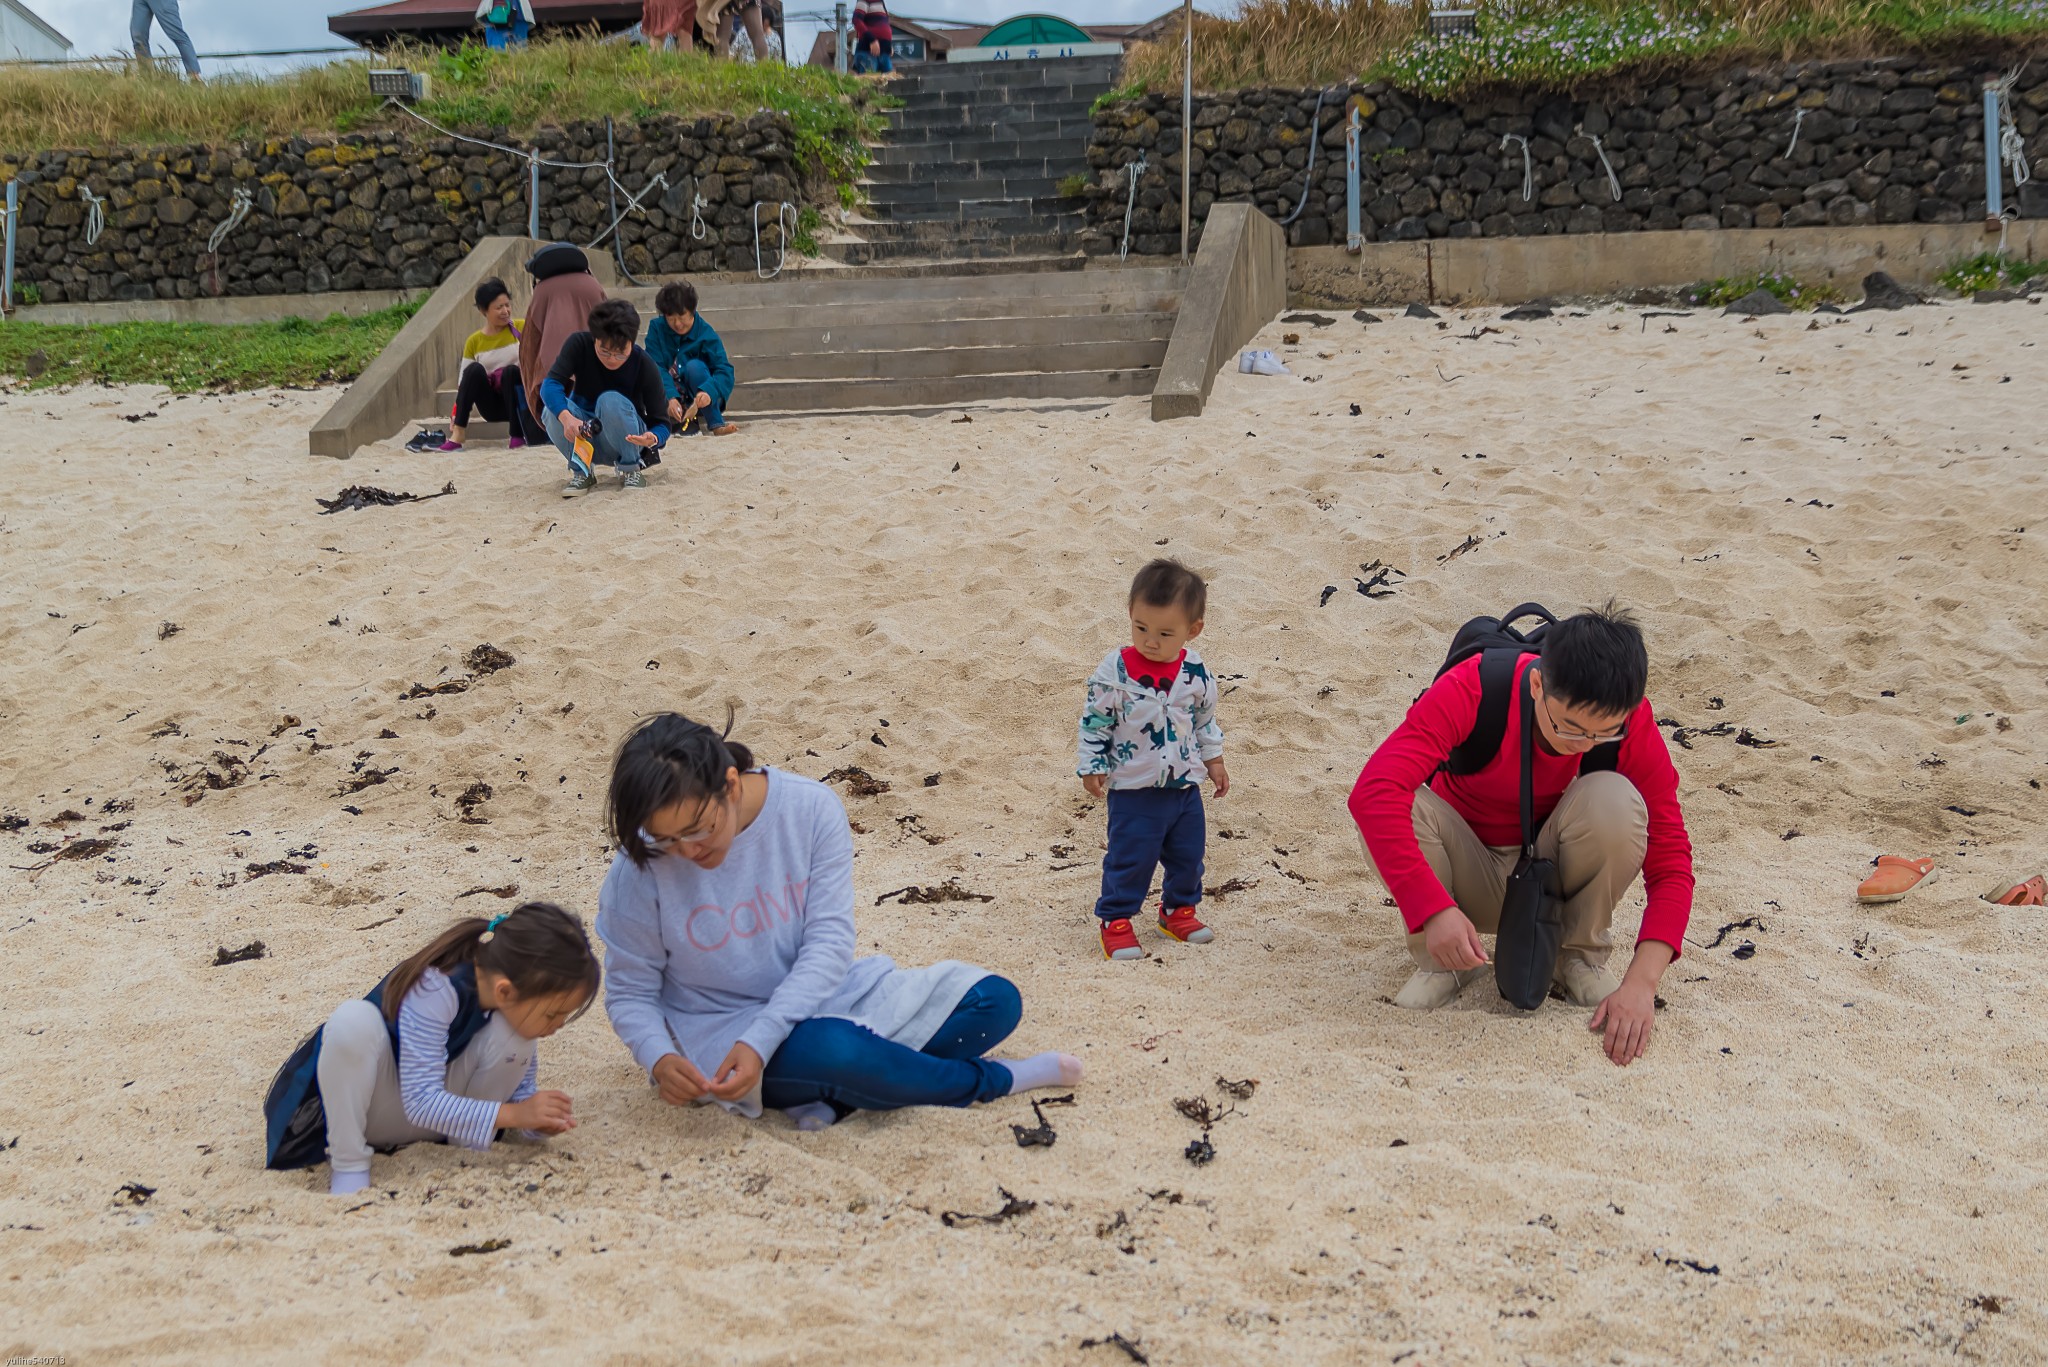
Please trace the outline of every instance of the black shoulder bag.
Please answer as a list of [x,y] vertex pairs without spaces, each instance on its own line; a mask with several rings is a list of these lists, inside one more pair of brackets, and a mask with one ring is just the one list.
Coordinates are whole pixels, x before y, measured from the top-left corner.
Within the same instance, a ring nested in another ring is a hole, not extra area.
[[1560,877],[1555,862],[1536,856],[1533,783],[1535,733],[1534,706],[1525,670],[1518,689],[1521,721],[1520,821],[1522,841],[1521,857],[1507,880],[1497,930],[1494,961],[1497,986],[1502,997],[1521,1010],[1534,1010],[1543,1003],[1552,984],[1562,940],[1562,901]]

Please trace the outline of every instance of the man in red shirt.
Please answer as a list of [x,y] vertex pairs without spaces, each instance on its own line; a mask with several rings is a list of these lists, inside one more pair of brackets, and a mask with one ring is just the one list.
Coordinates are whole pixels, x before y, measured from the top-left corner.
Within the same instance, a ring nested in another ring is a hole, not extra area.
[[[1613,1062],[1623,1066],[1640,1056],[1651,1034],[1656,986],[1681,949],[1694,889],[1691,847],[1677,796],[1678,775],[1645,693],[1649,663],[1641,632],[1631,617],[1611,605],[1557,622],[1515,666],[1513,699],[1518,703],[1525,676],[1536,726],[1533,784],[1537,855],[1557,861],[1563,895],[1563,940],[1556,980],[1572,1003],[1595,1009],[1590,1023]],[[1400,909],[1417,969],[1395,1004],[1424,1010],[1447,1003],[1490,962],[1480,935],[1496,930],[1507,878],[1520,855],[1521,708],[1511,704],[1498,752],[1476,772],[1457,776],[1445,767],[1451,752],[1471,735],[1479,715],[1481,658],[1474,655],[1440,677],[1368,760],[1348,802],[1370,859]],[[1612,913],[1640,872],[1648,900],[1634,957],[1619,984],[1607,971]],[[1612,772],[1579,772],[1587,752],[1616,743]]]

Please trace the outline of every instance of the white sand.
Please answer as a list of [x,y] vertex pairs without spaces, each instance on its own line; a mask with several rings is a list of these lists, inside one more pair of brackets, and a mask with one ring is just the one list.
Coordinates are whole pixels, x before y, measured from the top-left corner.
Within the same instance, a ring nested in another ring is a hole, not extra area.
[[[1495,313],[1267,331],[1304,379],[1222,376],[1207,417],[1155,427],[1137,400],[1093,412],[768,425],[686,446],[642,494],[559,500],[560,463],[544,452],[308,459],[302,433],[331,393],[176,400],[148,390],[0,394],[11,456],[0,507],[0,805],[36,823],[0,842],[0,1355],[63,1354],[70,1361],[1125,1362],[1081,1341],[1121,1331],[1159,1363],[2036,1360],[2048,1328],[2042,913],[1975,900],[1994,875],[2038,871],[2048,762],[2047,308],[2008,303],[1822,321],[1614,313],[1501,326]],[[572,1092],[583,1126],[545,1150],[416,1148],[377,1163],[373,1200],[330,1201],[324,1171],[263,1172],[259,1097],[296,1039],[462,910],[510,905],[461,891],[506,883],[594,915],[609,751],[640,711],[722,713],[771,760],[810,775],[857,763],[894,791],[855,801],[862,946],[914,962],[966,956],[1017,979],[1028,1006],[1018,1048],[1073,1047],[1092,1069],[1050,1150],[1012,1142],[1026,1104],[860,1117],[823,1134],[660,1106],[597,1011],[542,1048],[543,1082]],[[1643,612],[1660,716],[1749,728],[1777,749],[1703,736],[1676,753],[1701,863],[1698,908],[1647,1058],[1618,1071],[1564,1005],[1518,1019],[1484,986],[1433,1016],[1387,1006],[1407,961],[1343,808],[1354,775],[1468,616],[1534,596],[1566,609],[1613,593]],[[1081,680],[1119,636],[1127,576],[1157,547],[1214,573],[1206,656],[1220,675],[1234,793],[1213,808],[1210,881],[1255,885],[1208,908],[1219,939],[1128,967],[1100,962],[1090,927],[1103,820],[1070,772]],[[1850,890],[1878,852],[1937,855],[1948,876],[1894,908],[1858,909]],[[1260,1080],[1198,1170],[1180,1152],[1199,1132],[1172,1107],[1222,1076]],[[320,517],[312,500],[353,482],[426,493],[453,478],[457,496]],[[30,844],[116,828],[111,859],[24,873]],[[408,685],[449,680],[482,641],[519,660],[463,694],[399,702]],[[876,907],[877,894],[953,877],[994,903]],[[252,764],[247,781],[187,805],[184,782],[224,754]],[[1039,1207],[1003,1226],[944,1227],[940,1212],[996,1210],[1000,1185]],[[1392,600],[1361,598],[1353,572],[1379,558],[1408,572]],[[219,884],[311,842],[310,871]],[[460,824],[454,797],[480,780],[488,824]],[[258,938],[269,957],[217,969],[214,952]],[[390,781],[337,797],[358,758]]]

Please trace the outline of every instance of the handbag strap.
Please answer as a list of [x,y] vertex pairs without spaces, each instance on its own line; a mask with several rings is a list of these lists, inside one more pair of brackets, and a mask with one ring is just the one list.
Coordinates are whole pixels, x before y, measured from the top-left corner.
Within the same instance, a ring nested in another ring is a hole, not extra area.
[[1519,690],[1521,728],[1520,747],[1520,825],[1524,858],[1533,858],[1535,854],[1534,799],[1533,790],[1534,744],[1535,735],[1534,705],[1529,682],[1529,672],[1525,668],[1520,679]]

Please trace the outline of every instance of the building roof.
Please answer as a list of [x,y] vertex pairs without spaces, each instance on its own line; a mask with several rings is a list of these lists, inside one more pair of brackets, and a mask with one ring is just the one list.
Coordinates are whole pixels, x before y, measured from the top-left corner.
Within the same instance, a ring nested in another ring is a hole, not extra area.
[[69,39],[31,9],[21,0],[0,0],[0,4],[21,17],[68,50],[74,46]]
[[[361,44],[400,36],[464,32],[475,29],[476,0],[397,0],[391,3],[330,16],[328,23],[329,31]],[[592,24],[607,30],[626,28],[641,20],[642,0],[530,0],[537,27],[578,27]]]

